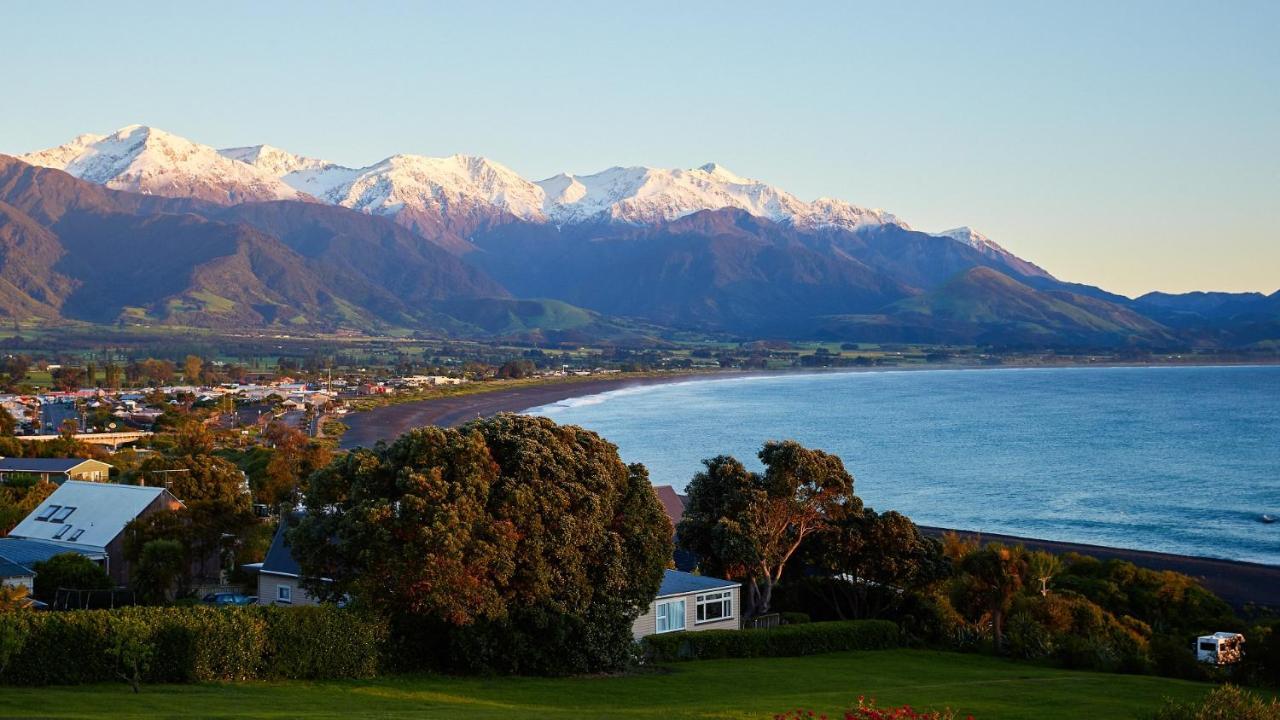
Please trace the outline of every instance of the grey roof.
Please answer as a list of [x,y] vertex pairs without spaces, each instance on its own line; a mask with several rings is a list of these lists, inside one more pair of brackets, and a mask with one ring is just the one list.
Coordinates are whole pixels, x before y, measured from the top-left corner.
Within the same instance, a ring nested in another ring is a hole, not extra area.
[[0,557],[0,578],[27,577],[34,576],[34,571],[25,566]]
[[701,576],[675,570],[665,570],[663,580],[657,597],[661,597],[735,587],[740,584],[733,581],[712,577]]
[[296,523],[296,515],[294,518],[282,517],[270,547],[262,564],[260,572],[288,575],[297,577],[301,575],[300,567],[292,555],[290,547],[286,539],[286,531]]
[[88,460],[84,458],[7,458],[0,458],[0,471],[35,472],[67,472],[79,465],[84,463]]
[[19,565],[29,566],[35,563],[47,560],[57,555],[72,552],[84,555],[92,559],[101,559],[106,557],[106,552],[81,546],[36,539],[25,539],[12,537],[0,538],[0,558]]
[[[10,536],[27,539],[64,540],[83,546],[104,547],[120,534],[128,523],[136,518],[157,498],[168,493],[164,488],[68,480],[62,484],[42,503],[10,532]],[[63,511],[52,516],[51,521],[37,520],[55,506]]]

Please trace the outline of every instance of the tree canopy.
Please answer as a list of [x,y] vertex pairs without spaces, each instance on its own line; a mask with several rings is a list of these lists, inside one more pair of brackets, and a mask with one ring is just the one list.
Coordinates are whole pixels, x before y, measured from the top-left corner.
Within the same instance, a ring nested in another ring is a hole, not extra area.
[[305,497],[309,511],[290,534],[293,551],[307,577],[308,590],[327,600],[347,597],[407,625],[426,623],[436,630],[439,648],[492,668],[526,672],[580,672],[616,666],[625,656],[632,622],[655,596],[672,554],[671,530],[642,465],[623,465],[615,447],[594,433],[543,418],[503,415],[455,429],[429,427],[412,430],[392,443],[350,452],[311,476]]

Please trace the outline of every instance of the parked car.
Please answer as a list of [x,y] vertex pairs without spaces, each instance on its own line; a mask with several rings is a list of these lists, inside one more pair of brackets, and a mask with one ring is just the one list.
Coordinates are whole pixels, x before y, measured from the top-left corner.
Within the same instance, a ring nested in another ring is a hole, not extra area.
[[258,597],[229,592],[220,592],[218,593],[211,593],[203,597],[202,601],[206,604],[217,606],[244,606],[253,605],[258,602]]

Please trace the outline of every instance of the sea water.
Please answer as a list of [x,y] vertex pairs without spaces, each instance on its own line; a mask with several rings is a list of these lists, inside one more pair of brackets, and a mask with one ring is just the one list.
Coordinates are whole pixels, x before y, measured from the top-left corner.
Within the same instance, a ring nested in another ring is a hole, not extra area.
[[708,457],[728,453],[759,470],[756,454],[767,439],[791,439],[841,456],[866,504],[878,510],[899,510],[922,524],[1066,541],[1280,564],[1280,523],[1264,524],[1263,515],[1280,518],[1280,366],[1222,366],[1218,367],[1139,367],[838,372],[707,380],[631,388],[559,402],[528,411],[594,430],[617,445],[625,462],[644,462],[654,483],[683,488]]

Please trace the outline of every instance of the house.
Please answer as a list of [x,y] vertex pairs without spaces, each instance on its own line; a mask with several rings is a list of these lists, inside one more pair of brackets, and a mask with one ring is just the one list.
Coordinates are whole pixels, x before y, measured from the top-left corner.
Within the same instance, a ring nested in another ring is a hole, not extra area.
[[[664,511],[671,523],[674,531],[682,519],[686,506],[687,496],[681,495],[670,485],[654,485],[654,491]],[[677,547],[673,557],[675,569],[685,571],[691,571],[697,566],[698,558],[692,553]]]
[[699,631],[717,629],[740,629],[740,584],[732,581],[696,575],[676,570],[666,570],[657,597],[633,623],[633,635],[636,640],[649,635],[683,631]]
[[55,555],[68,552],[79,553],[102,564],[114,582],[121,585],[129,584],[129,565],[124,556],[124,528],[133,520],[157,512],[166,512],[180,509],[184,505],[164,487],[151,487],[67,480],[5,537],[0,539],[0,556],[24,565],[45,560]]
[[26,587],[29,593],[34,587],[34,572],[29,567],[0,556],[0,587]]
[[296,606],[319,604],[300,586],[301,572],[300,567],[292,555],[286,536],[287,529],[293,525],[289,518],[282,518],[266,556],[258,571],[258,588],[257,593],[260,604],[276,604]]
[[96,460],[81,458],[0,458],[0,482],[10,483],[19,482],[52,482],[61,484],[69,480],[92,482],[104,482],[108,480],[112,465]]

